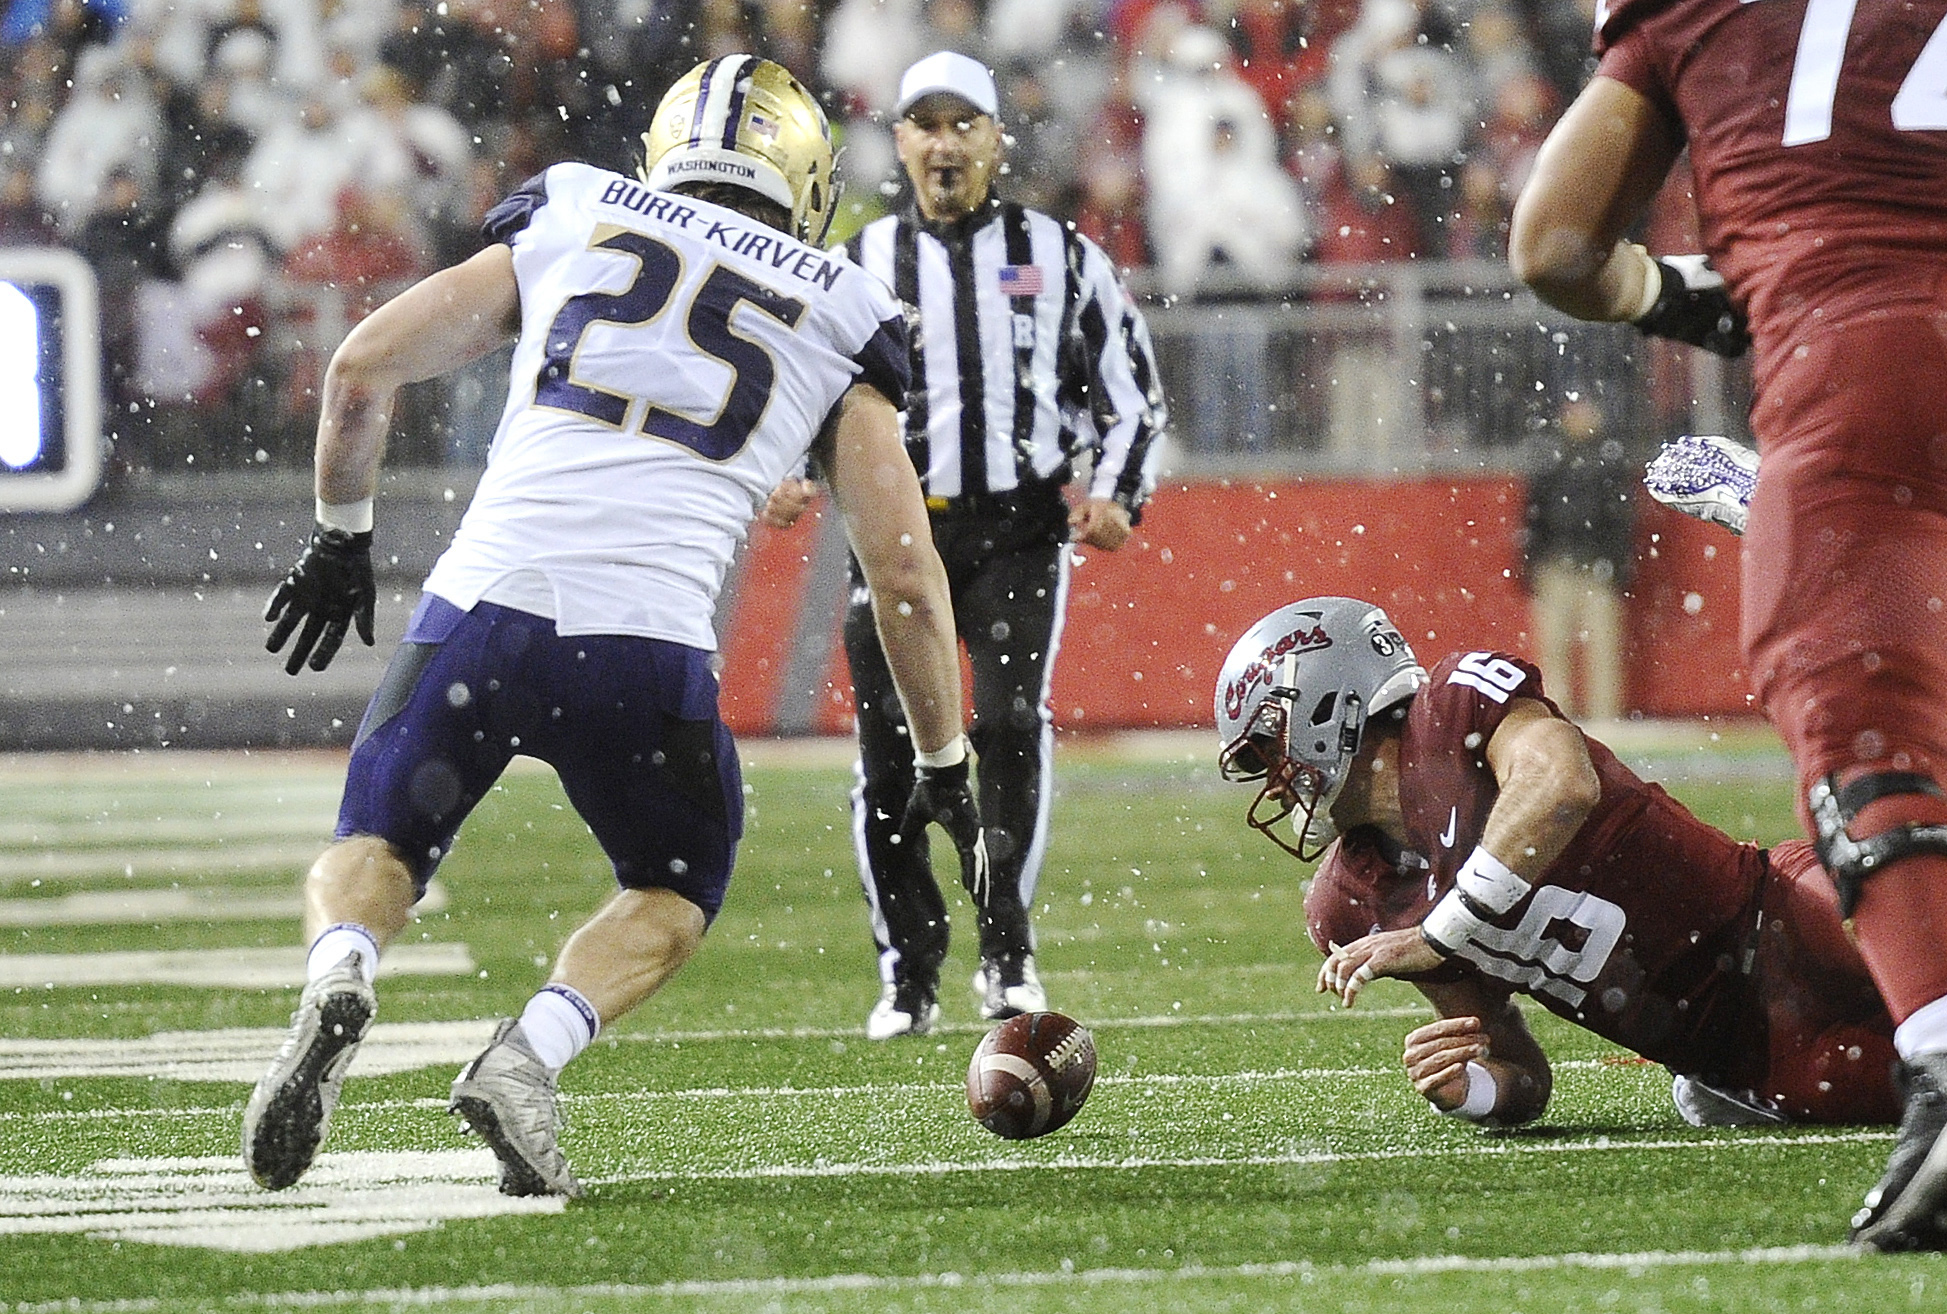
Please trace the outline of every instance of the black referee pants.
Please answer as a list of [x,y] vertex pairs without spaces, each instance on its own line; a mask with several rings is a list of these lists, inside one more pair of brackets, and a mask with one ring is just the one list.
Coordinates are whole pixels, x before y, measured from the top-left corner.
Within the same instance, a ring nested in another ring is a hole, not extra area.
[[[1066,504],[1058,496],[988,513],[952,509],[932,516],[935,543],[947,572],[957,631],[972,667],[977,791],[990,859],[991,895],[985,907],[976,903],[981,958],[1013,963],[1034,950],[1029,910],[1045,846],[1054,736],[1048,690],[1066,600],[1069,550]],[[897,982],[914,981],[935,989],[949,939],[949,912],[931,866],[928,842],[894,844],[913,781],[914,751],[903,711],[876,631],[871,600],[855,560],[843,633],[859,722],[859,779],[853,793],[853,835],[884,973]]]

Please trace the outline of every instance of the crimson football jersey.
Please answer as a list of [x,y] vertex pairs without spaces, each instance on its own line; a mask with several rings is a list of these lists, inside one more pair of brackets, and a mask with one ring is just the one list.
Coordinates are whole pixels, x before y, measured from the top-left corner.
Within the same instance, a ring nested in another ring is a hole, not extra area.
[[1747,312],[1757,346],[1760,381],[1778,365],[1804,315],[1831,323],[1865,310],[1936,299],[1947,236],[1947,0],[1599,0],[1594,45],[1602,60],[1597,72],[1634,88],[1680,122],[1687,136],[1705,247]]
[[[1742,983],[1765,863],[1763,853],[1700,822],[1658,786],[1638,778],[1599,742],[1588,741],[1602,796],[1569,845],[1520,903],[1472,937],[1432,980],[1485,977],[1635,1052],[1683,1071],[1709,1071],[1722,1061],[1733,1036],[1753,1025]],[[1395,860],[1381,854],[1377,832],[1359,827],[1342,838],[1322,861],[1306,900],[1307,927],[1319,947],[1418,924],[1476,846],[1499,790],[1484,750],[1516,699],[1547,700],[1537,668],[1503,652],[1454,653],[1432,668],[1427,685],[1414,697],[1401,731],[1400,796],[1408,843]]]

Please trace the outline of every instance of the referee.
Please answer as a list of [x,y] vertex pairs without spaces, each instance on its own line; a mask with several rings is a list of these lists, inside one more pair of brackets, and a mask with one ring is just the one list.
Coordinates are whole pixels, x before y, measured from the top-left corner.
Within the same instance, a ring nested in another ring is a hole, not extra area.
[[[956,624],[973,672],[978,795],[990,863],[986,886],[968,890],[977,909],[981,964],[974,980],[983,1018],[998,1019],[1047,1007],[1035,967],[1030,908],[1047,842],[1054,740],[1049,692],[1067,597],[1071,540],[1113,552],[1125,542],[1149,493],[1166,414],[1146,327],[1102,251],[1066,224],[993,195],[1004,143],[994,80],[983,64],[955,52],[923,57],[904,74],[895,111],[898,152],[915,194],[913,208],[870,224],[846,245],[853,259],[886,281],[909,309],[913,380],[904,415],[906,447],[925,484],[935,543],[948,571]],[[843,636],[857,705],[860,749],[852,829],[879,954],[882,994],[866,1025],[873,1040],[927,1032],[938,1016],[939,976],[948,945],[948,915],[922,832],[900,834],[915,765],[912,742],[875,630],[871,598],[854,561]],[[771,524],[790,524],[809,495],[808,486],[789,480],[766,509]],[[1071,509],[1062,491],[1086,453],[1088,484]]]

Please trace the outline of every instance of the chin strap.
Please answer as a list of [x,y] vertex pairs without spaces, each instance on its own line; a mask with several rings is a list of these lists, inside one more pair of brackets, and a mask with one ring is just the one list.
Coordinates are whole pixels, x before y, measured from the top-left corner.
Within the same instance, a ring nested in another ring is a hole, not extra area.
[[1903,823],[1864,838],[1856,838],[1847,830],[1860,811],[1876,799],[1899,795],[1945,796],[1941,787],[1927,776],[1909,772],[1887,772],[1864,775],[1840,787],[1836,774],[1828,774],[1811,788],[1807,801],[1817,832],[1815,850],[1837,889],[1841,918],[1851,920],[1866,878],[1885,867],[1917,854],[1947,855],[1947,825]]

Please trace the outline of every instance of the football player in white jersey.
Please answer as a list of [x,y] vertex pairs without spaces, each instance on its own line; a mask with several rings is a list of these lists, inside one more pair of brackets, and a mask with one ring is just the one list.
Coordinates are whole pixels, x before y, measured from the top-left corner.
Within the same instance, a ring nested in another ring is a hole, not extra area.
[[718,716],[710,616],[731,555],[764,498],[814,444],[879,604],[880,626],[924,764],[907,823],[941,822],[972,869],[986,860],[968,777],[951,609],[919,486],[894,419],[907,384],[905,321],[888,289],[852,264],[818,249],[834,207],[830,130],[816,102],[781,65],[738,54],[701,64],[672,88],[655,114],[640,179],[571,163],[554,165],[490,212],[483,252],[420,283],[357,325],[330,362],[316,450],[317,523],[307,549],[270,601],[271,652],[296,634],[287,669],[324,669],[351,626],[371,644],[373,495],[394,396],[400,385],[446,372],[515,338],[508,398],[476,495],[426,589],[355,739],[335,841],[311,867],[305,889],[309,976],[288,1038],[246,1106],[242,1151],[253,1177],[270,1190],[296,1182],[321,1144],[353,1053],[377,1011],[372,981],[384,945],[401,929],[463,820],[517,751],[549,761],[613,865],[620,891],[561,947],[550,981],[453,1082],[451,1109],[496,1152],[507,1194],[579,1194],[579,1186],[556,1142],[555,1077],[604,1025],[641,1003],[689,958],[722,902],[743,820],[736,748]]

